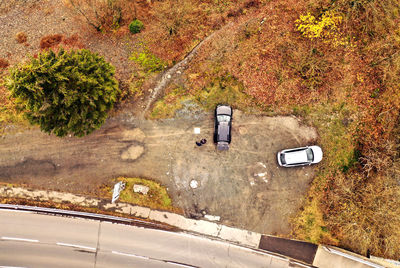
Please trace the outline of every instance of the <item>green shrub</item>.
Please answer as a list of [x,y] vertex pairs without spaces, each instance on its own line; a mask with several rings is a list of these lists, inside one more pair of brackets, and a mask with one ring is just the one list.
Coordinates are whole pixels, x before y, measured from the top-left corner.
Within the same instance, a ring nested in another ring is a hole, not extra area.
[[60,136],[64,136],[71,133],[76,136],[84,136],[99,128],[106,121],[107,113],[113,106],[119,92],[118,83],[114,76],[115,71],[113,66],[106,62],[104,58],[87,50],[65,51],[61,49],[57,54],[51,50],[38,54],[37,58],[32,58],[26,63],[21,64],[11,69],[6,84],[11,93],[11,97],[15,98],[17,107],[22,110],[30,123],[39,125],[42,131]]
[[132,34],[135,34],[141,32],[141,31],[144,27],[143,23],[139,20],[136,19],[132,21],[129,25],[129,29]]
[[150,73],[158,72],[164,70],[167,66],[167,64],[156,56],[146,49],[142,49],[144,50],[141,52],[137,52],[133,53],[130,59],[136,62],[145,72]]

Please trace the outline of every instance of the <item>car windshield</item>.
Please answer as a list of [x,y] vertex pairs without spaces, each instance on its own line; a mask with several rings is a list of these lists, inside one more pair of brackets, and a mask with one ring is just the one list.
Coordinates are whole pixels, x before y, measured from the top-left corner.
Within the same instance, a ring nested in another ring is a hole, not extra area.
[[306,154],[307,152],[307,160],[309,161],[313,161],[314,159],[314,157],[312,149],[308,148],[310,149],[307,149]]
[[217,117],[217,121],[220,122],[229,122],[230,120],[230,116],[226,115],[218,115]]
[[280,158],[282,164],[286,164],[285,158],[283,153],[282,155],[281,153]]

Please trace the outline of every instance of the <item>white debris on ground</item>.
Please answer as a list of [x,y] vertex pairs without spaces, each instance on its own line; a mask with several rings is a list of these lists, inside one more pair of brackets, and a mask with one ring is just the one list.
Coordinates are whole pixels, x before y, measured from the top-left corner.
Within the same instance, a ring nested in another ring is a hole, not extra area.
[[133,189],[135,193],[140,193],[144,195],[148,195],[147,194],[150,189],[149,187],[143,185],[135,184],[134,183]]
[[220,221],[220,216],[208,215],[204,215],[204,218],[208,219],[206,220],[215,221]]
[[195,180],[191,180],[190,182],[190,186],[192,189],[196,189],[198,186],[198,182]]
[[194,134],[200,134],[200,128],[199,127],[195,127],[194,130]]

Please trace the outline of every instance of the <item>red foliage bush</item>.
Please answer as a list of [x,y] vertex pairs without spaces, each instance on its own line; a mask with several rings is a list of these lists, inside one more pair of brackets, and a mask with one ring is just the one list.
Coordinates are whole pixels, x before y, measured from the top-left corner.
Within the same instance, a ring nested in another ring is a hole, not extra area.
[[1,69],[6,68],[9,66],[9,63],[6,59],[0,58],[0,67]]
[[52,35],[45,36],[41,39],[40,44],[40,48],[42,49],[51,48],[56,46],[62,42],[64,38],[64,36],[60,34],[56,34]]

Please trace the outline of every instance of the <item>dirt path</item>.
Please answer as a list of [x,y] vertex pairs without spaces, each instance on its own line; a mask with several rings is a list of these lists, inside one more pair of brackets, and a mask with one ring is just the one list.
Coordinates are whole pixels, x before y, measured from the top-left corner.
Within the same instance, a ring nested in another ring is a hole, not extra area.
[[[222,223],[259,232],[283,234],[289,231],[288,219],[297,209],[313,175],[313,167],[286,169],[277,167],[275,155],[278,150],[293,146],[306,145],[316,138],[315,130],[299,125],[296,119],[289,117],[272,117],[245,116],[236,111],[233,129],[233,140],[231,148],[228,152],[217,152],[212,141],[213,119],[211,114],[186,115],[179,118],[160,121],[152,121],[136,118],[127,113],[111,119],[99,130],[84,138],[67,137],[62,139],[42,133],[38,130],[19,133],[15,135],[5,135],[0,141],[0,181],[12,183],[23,183],[34,188],[54,190],[93,195],[97,195],[101,184],[111,184],[111,179],[120,176],[138,176],[156,179],[168,187],[176,206],[182,207],[188,216],[200,216],[202,211],[208,214],[220,216]],[[209,141],[205,146],[197,147],[194,142],[204,137]],[[197,180],[199,187],[193,190],[189,185],[191,180]],[[193,127],[201,127],[201,134],[196,136],[193,132]]]

